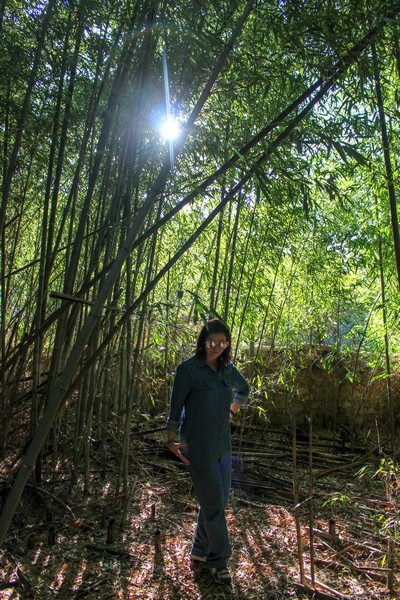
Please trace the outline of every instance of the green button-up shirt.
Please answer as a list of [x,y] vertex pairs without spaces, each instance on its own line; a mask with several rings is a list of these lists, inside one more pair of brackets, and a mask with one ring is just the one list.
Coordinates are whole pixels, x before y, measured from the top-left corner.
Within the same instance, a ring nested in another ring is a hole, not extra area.
[[233,401],[244,405],[249,395],[249,385],[237,368],[231,362],[227,367],[222,366],[218,372],[213,371],[203,360],[193,357],[178,365],[171,395],[170,406],[170,411],[167,423],[167,429],[172,430],[180,429],[181,442],[187,445],[181,450],[188,458],[193,466],[200,468],[206,468],[231,454],[230,417],[230,406]]

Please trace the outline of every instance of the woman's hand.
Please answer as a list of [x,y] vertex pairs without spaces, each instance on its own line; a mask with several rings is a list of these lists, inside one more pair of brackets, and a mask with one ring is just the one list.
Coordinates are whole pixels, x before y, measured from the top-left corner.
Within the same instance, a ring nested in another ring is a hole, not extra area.
[[184,463],[188,465],[190,465],[190,461],[183,455],[180,449],[185,446],[187,444],[183,444],[174,442],[168,442],[168,449],[174,454]]

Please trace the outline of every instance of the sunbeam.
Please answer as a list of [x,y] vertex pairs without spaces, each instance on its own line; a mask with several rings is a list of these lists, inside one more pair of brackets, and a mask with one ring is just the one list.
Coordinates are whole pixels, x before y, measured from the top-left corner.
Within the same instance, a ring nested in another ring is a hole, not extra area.
[[164,85],[165,91],[166,113],[166,119],[161,126],[161,134],[169,142],[169,149],[171,165],[174,163],[174,151],[173,142],[180,134],[179,124],[177,120],[172,117],[171,113],[170,104],[169,81],[166,52],[164,49],[163,58],[163,65]]

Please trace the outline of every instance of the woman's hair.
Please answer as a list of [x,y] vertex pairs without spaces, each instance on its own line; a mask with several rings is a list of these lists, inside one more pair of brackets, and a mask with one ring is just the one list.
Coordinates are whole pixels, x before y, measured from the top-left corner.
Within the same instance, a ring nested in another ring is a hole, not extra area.
[[195,355],[198,358],[204,359],[206,355],[205,348],[205,342],[209,335],[215,333],[223,333],[226,337],[226,339],[229,343],[220,356],[219,360],[225,367],[231,362],[231,333],[228,327],[224,323],[217,319],[212,319],[207,321],[201,330],[197,340],[197,343]]

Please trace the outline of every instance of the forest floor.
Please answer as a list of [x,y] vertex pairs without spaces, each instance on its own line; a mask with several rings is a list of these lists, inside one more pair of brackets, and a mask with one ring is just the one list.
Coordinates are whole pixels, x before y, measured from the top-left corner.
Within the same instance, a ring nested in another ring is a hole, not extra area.
[[[116,493],[116,477],[101,480],[101,463],[92,461],[87,494],[81,480],[71,490],[69,470],[55,464],[38,492],[27,486],[4,546],[0,553],[0,598],[5,600],[31,598],[43,600],[54,598],[181,600],[232,599],[240,600],[295,599],[384,599],[400,597],[400,583],[397,569],[398,539],[395,534],[398,516],[396,493],[399,483],[389,472],[373,477],[381,458],[372,454],[340,452],[326,445],[313,447],[313,471],[308,468],[309,455],[307,443],[297,447],[297,457],[300,501],[295,512],[293,496],[292,449],[290,440],[234,440],[237,452],[240,442],[240,461],[236,457],[231,499],[227,513],[233,551],[230,566],[233,579],[231,586],[214,584],[205,566],[193,572],[190,566],[189,554],[195,526],[196,502],[185,466],[175,461],[164,447],[164,433],[137,437],[132,452],[130,488],[127,493]],[[113,460],[110,456],[108,472],[113,472]],[[393,592],[389,594],[388,583],[392,579]],[[392,553],[392,562],[388,556],[388,546]]]

